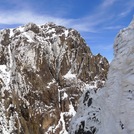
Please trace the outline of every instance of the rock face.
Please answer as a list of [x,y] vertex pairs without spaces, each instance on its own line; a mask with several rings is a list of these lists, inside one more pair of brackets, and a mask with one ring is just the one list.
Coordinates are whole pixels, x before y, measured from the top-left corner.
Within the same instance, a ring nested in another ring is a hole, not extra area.
[[134,20],[133,20],[128,27],[120,31],[116,38],[114,45],[114,58],[111,64],[110,63],[110,67],[108,75],[108,79],[104,88],[100,90],[96,93],[92,90],[88,88],[86,92],[83,95],[80,100],[80,104],[78,108],[78,112],[77,112],[75,117],[72,119],[70,127],[70,134],[125,134],[134,134]]
[[66,134],[68,130],[69,124],[71,117],[75,115],[75,112],[77,108],[78,100],[85,86],[88,85],[99,87],[103,86],[104,81],[105,81],[109,65],[107,60],[99,54],[95,56],[92,54],[89,48],[86,44],[84,40],[77,31],[60,26],[50,23],[41,26],[31,23],[14,29],[6,29],[0,31],[0,90],[1,88],[0,97],[0,133],[5,134],[48,134]]

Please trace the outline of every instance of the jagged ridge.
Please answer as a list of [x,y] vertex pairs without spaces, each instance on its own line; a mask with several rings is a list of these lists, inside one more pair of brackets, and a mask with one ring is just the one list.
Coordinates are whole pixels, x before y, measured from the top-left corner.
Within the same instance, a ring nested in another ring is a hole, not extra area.
[[67,28],[50,23],[40,26],[35,25],[37,24],[29,23],[30,24],[13,29],[5,29],[0,32],[0,69],[1,73],[0,77],[1,83],[0,82],[1,92],[1,99],[0,104],[2,108],[0,112],[0,120],[1,124],[0,131],[4,134],[9,133],[20,134],[42,134],[47,133],[52,134],[67,133],[69,124],[71,117],[75,115],[77,107],[78,100],[85,86],[90,84],[95,87],[101,87],[105,81],[109,64],[107,60],[103,56],[99,55],[94,56],[91,52],[89,48],[86,44],[84,40],[76,30]]

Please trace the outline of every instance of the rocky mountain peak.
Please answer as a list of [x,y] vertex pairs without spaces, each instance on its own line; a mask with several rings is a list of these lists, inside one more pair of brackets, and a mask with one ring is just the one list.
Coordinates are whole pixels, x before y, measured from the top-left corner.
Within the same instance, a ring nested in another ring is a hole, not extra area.
[[2,134],[11,134],[9,133],[18,134],[42,134],[46,133],[51,134],[63,134],[68,133],[68,129],[71,118],[75,115],[78,103],[78,100],[82,93],[85,86],[90,85],[96,89],[103,86],[106,78],[109,65],[108,61],[103,57],[99,54],[94,56],[84,40],[81,36],[76,30],[72,29],[68,29],[62,26],[58,26],[52,23],[48,23],[44,25],[39,26],[33,23],[26,24],[28,25],[17,27],[19,28],[1,30],[0,33],[0,86],[1,90],[0,99],[0,104],[1,108],[0,115],[0,130]]

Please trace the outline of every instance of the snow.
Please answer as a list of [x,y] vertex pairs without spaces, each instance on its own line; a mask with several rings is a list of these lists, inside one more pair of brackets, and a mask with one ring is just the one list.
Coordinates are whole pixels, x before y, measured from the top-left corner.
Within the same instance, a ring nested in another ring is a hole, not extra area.
[[50,86],[56,82],[55,79],[52,79],[52,81],[46,84],[48,85],[45,87],[50,88]]
[[[76,114],[72,120],[70,126],[70,134],[76,133],[74,132],[79,130],[79,129],[83,120],[85,124],[83,130],[83,131],[87,132],[88,131],[92,132],[92,129],[94,126],[95,130],[94,134],[134,134],[134,80],[134,64],[133,60],[134,54],[134,21],[126,28],[120,31],[116,38],[114,45],[114,60],[111,62],[109,71],[108,76],[105,87],[97,91],[97,93],[89,87],[89,89],[85,91],[85,92],[80,99],[80,102],[79,107]],[[88,104],[90,99],[91,100],[92,100],[89,106]]]
[[10,29],[10,39],[14,34],[13,29]]
[[27,37],[29,42],[35,42],[33,41],[34,35],[35,34],[31,31],[27,32],[23,32],[22,34],[26,37]]
[[7,69],[6,65],[0,65],[0,78],[2,79],[1,83],[3,81],[6,88],[8,91],[8,88],[10,80],[10,74],[7,70]]
[[68,97],[67,93],[64,92],[62,99],[63,100],[67,98]]
[[10,69],[11,69],[13,65],[13,62],[12,57],[13,59],[11,52],[11,45],[9,43],[8,50],[10,62]]
[[68,133],[65,126],[64,115],[66,113],[62,112],[60,114],[60,119],[58,123],[58,124],[53,131],[54,134],[55,132],[55,131],[62,123],[62,129],[59,134],[68,134]]
[[25,27],[21,26],[16,29],[21,31],[19,32],[24,32],[24,28]]
[[69,106],[69,114],[75,116],[76,112],[74,109],[73,104],[72,106],[72,101],[71,104]]
[[0,127],[0,131],[2,131],[2,134],[9,134],[14,130],[16,129],[14,123],[15,125],[15,118],[16,114],[15,112],[14,116],[10,116],[9,120],[8,122],[6,116],[5,112],[6,110],[3,104],[1,104],[5,102],[4,101],[3,99],[0,103],[1,110],[0,113],[0,124],[1,122]]
[[70,70],[69,70],[67,74],[63,76],[65,79],[75,79],[76,78],[76,74],[72,74]]
[[102,64],[103,63],[103,59],[101,58],[99,63]]
[[60,123],[61,121],[63,126],[62,127],[62,132],[61,130],[59,134],[68,134],[68,132],[66,131],[64,118],[64,113],[61,113],[60,116]]
[[67,37],[69,32],[68,30],[65,30],[65,37]]
[[29,50],[26,52],[24,52],[28,55],[26,60],[27,64],[33,68],[34,69],[36,69],[36,61],[34,60],[35,56],[35,49],[31,49]]

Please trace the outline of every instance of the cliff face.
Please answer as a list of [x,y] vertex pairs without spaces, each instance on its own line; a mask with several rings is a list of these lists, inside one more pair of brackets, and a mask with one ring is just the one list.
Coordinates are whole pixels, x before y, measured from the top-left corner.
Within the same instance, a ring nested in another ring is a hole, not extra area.
[[101,89],[96,93],[92,90],[88,88],[81,98],[79,107],[75,117],[72,119],[70,127],[70,134],[104,134],[134,134],[134,20],[133,20],[128,27],[120,31],[116,38],[114,45],[114,58],[110,65],[110,67],[108,75],[108,79],[104,88]]
[[9,133],[18,134],[42,134],[46,133],[53,134],[63,134],[67,133],[71,117],[75,115],[75,113],[78,104],[78,100],[81,95],[85,86],[88,85],[99,87],[103,86],[104,81],[105,81],[109,65],[107,60],[99,54],[95,56],[91,53],[84,40],[77,31],[53,24],[54,23],[50,23],[40,26],[35,25],[37,24],[28,23],[30,24],[13,29],[6,29],[0,31],[0,87],[1,90],[0,95],[0,104],[1,108],[0,113],[0,130],[2,134],[11,134]]

